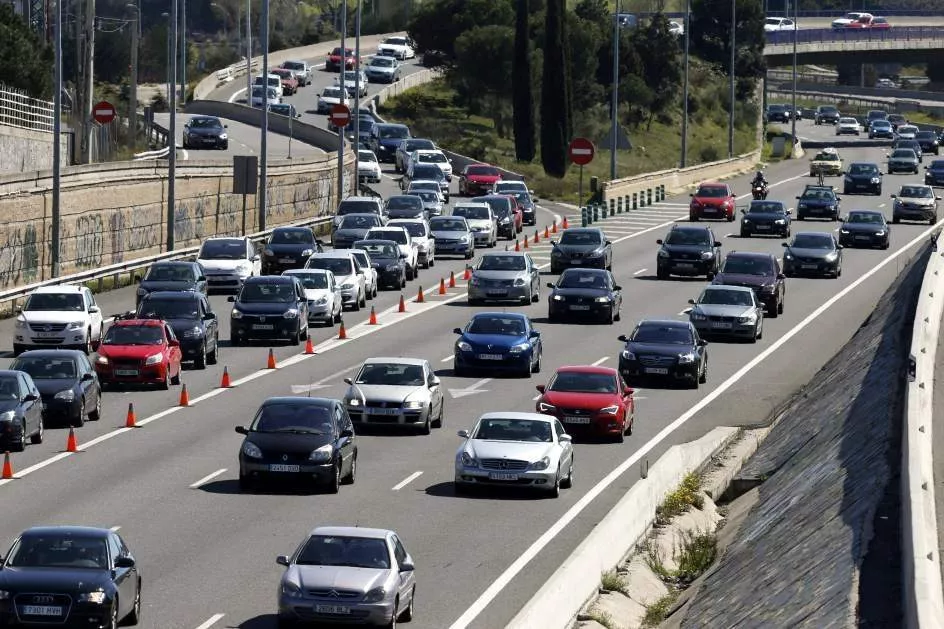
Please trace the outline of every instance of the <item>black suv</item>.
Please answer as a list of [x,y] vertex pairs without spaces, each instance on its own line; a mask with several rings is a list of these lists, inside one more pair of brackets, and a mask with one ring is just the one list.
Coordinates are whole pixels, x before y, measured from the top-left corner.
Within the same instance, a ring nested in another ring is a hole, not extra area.
[[323,245],[314,235],[310,227],[276,227],[271,234],[263,249],[262,266],[262,274],[267,275],[279,275],[283,270],[303,268],[311,254],[323,252]]
[[765,316],[774,318],[783,313],[786,287],[785,276],[782,271],[779,260],[769,253],[732,251],[726,257],[720,272],[715,276],[713,284],[733,286],[743,286],[752,288],[756,297],[765,306]]
[[779,105],[775,104],[773,105],[769,105],[765,116],[767,124],[777,122],[786,123],[790,122],[791,114],[788,108],[784,105]]
[[136,292],[136,304],[139,304],[146,295],[155,291],[189,291],[207,294],[207,282],[203,268],[199,263],[191,261],[161,261],[153,264],[143,278],[136,275],[135,279],[140,282]]
[[657,255],[657,278],[666,280],[672,275],[692,276],[705,275],[710,281],[718,271],[721,260],[721,242],[717,240],[709,226],[682,226],[676,225],[671,228],[665,238],[655,241],[661,246]]
[[203,369],[208,364],[216,364],[218,357],[219,326],[217,316],[206,296],[199,293],[161,291],[151,293],[142,300],[133,316],[142,319],[159,319],[168,323],[179,341],[183,361],[193,361],[196,368]]
[[251,339],[286,339],[291,345],[297,345],[308,336],[308,307],[303,286],[297,276],[267,276],[247,278],[237,296],[229,296],[229,301],[235,303],[231,314],[230,335],[231,345],[236,346]]
[[642,378],[660,378],[671,381],[682,381],[697,389],[699,384],[706,383],[708,372],[707,342],[700,338],[694,326],[688,321],[650,319],[640,321],[630,336],[620,335],[617,339],[625,344],[619,356],[619,372],[627,382],[631,383]]
[[835,106],[818,106],[814,115],[814,125],[827,124],[833,124],[837,123],[840,117],[840,113]]
[[822,218],[838,221],[840,216],[840,200],[832,186],[807,185],[802,195],[797,197],[797,220],[804,220],[809,217]]
[[878,165],[874,163],[851,163],[844,178],[843,193],[848,194],[855,192],[863,192],[880,195],[882,191],[882,173]]

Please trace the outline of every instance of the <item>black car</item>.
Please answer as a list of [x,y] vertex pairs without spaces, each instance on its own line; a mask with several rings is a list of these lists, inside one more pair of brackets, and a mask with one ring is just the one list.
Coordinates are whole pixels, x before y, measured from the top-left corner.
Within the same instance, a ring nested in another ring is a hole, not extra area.
[[797,197],[797,220],[805,220],[809,218],[823,218],[838,221],[840,214],[840,200],[832,186],[807,185],[802,195]]
[[[889,114],[884,110],[869,110],[863,124],[865,131],[869,131],[871,123],[876,120],[889,120]],[[897,128],[897,124],[893,123],[893,127]]]
[[79,350],[63,350],[43,349],[24,352],[12,362],[9,369],[27,373],[32,379],[42,399],[44,410],[44,419],[47,423],[54,418],[65,419],[70,426],[83,427],[86,417],[93,422],[101,417],[101,386],[97,375],[87,356]]
[[192,293],[164,292],[156,292],[148,295],[139,305],[134,317],[142,319],[159,319],[169,324],[180,345],[183,361],[193,361],[195,368],[204,369],[207,364],[216,364],[219,353],[219,324],[217,314],[213,311],[210,301],[203,295]]
[[227,299],[234,304],[231,314],[230,333],[230,341],[233,347],[253,339],[286,339],[291,345],[297,345],[308,336],[308,308],[303,285],[296,276],[265,276],[248,278],[237,295]]
[[766,112],[765,117],[767,123],[786,123],[790,122],[791,116],[789,109],[784,105],[769,105]]
[[657,255],[657,279],[668,279],[672,275],[692,276],[705,275],[711,280],[720,267],[722,243],[716,239],[710,227],[676,225],[671,228],[665,238],[655,241],[661,246]]
[[370,147],[374,152],[380,162],[394,162],[396,151],[402,140],[410,138],[411,134],[407,126],[400,124],[379,123],[372,126],[369,139]]
[[573,267],[598,268],[609,270],[612,268],[612,245],[600,228],[588,227],[590,228],[571,228],[563,232],[559,241],[551,240],[552,245],[550,270],[552,274],[560,273],[563,269]]
[[536,207],[533,199],[530,193],[521,191],[515,191],[506,193],[516,197],[519,206],[522,210],[522,216],[523,224],[526,225],[532,226],[536,225]]
[[287,103],[269,104],[269,110],[271,113],[281,115],[292,118],[300,118],[301,114],[295,109],[294,105]]
[[783,313],[786,287],[785,276],[781,271],[780,263],[776,257],[768,253],[741,251],[732,251],[727,255],[720,271],[713,280],[712,284],[749,287],[753,290],[758,301],[764,305],[766,317],[774,318]]
[[368,253],[373,268],[377,270],[378,278],[378,284],[382,287],[387,287],[394,290],[404,288],[407,282],[407,264],[406,255],[401,252],[397,243],[389,240],[370,239],[372,240],[361,240],[353,243],[353,248],[362,250]]
[[795,235],[790,243],[781,243],[785,249],[783,257],[784,273],[787,277],[802,275],[814,276],[819,275],[831,276],[837,278],[841,276],[842,268],[842,247],[831,232],[802,232]]
[[844,177],[843,190],[843,194],[848,194],[862,192],[880,195],[882,191],[883,175],[878,165],[874,163],[866,163],[856,162],[851,164]]
[[384,222],[381,217],[375,214],[349,214],[344,216],[332,235],[332,244],[335,249],[343,249],[350,248],[354,242],[363,239],[366,234],[371,228],[384,226]]
[[924,181],[925,185],[930,185],[938,187],[944,186],[944,160],[935,160],[925,167],[925,176]]
[[629,384],[644,378],[664,379],[674,382],[683,381],[693,388],[707,381],[708,365],[707,342],[700,338],[694,326],[687,321],[646,319],[639,322],[630,336],[620,335],[617,339],[625,344],[619,356],[619,372]]
[[187,291],[198,292],[206,295],[208,291],[207,280],[203,268],[199,263],[191,261],[161,261],[151,265],[143,279],[139,275],[134,278],[140,282],[136,292],[136,304],[140,303],[143,298],[151,292],[160,291]]
[[266,275],[277,275],[288,269],[303,268],[307,260],[312,254],[322,252],[324,247],[309,227],[276,227],[272,231],[268,240],[263,247],[262,268],[262,273]]
[[423,200],[421,197],[411,194],[402,194],[388,197],[385,203],[385,212],[389,219],[399,219],[420,218],[425,216],[425,212]]
[[791,213],[781,201],[753,200],[748,207],[742,210],[742,217],[740,229],[740,237],[745,238],[755,235],[777,235],[783,237],[789,237],[791,232]]
[[313,479],[332,493],[337,493],[341,484],[353,484],[356,476],[357,446],[353,425],[343,405],[336,399],[296,397],[271,397],[263,402],[249,426],[236,426],[236,432],[245,436],[239,451],[239,488],[244,491],[250,488],[254,481],[265,480],[283,481],[290,478],[309,480]]
[[219,118],[211,116],[193,116],[185,123],[183,131],[183,149],[192,149],[209,147],[226,150],[228,146],[227,126],[221,122]]
[[939,153],[939,142],[937,132],[924,130],[926,131],[920,131],[916,134],[915,139],[918,143],[923,153],[938,155]]
[[8,451],[23,451],[28,441],[33,444],[42,444],[44,432],[43,413],[44,409],[39,390],[28,373],[10,370],[0,370],[0,447]]
[[506,195],[486,195],[472,198],[470,203],[484,203],[490,206],[495,217],[497,228],[497,235],[500,237],[504,236],[510,239],[514,239],[518,231],[513,210],[512,200]]
[[556,284],[550,283],[546,284],[551,290],[548,299],[548,320],[553,322],[566,318],[584,319],[591,318],[611,324],[621,318],[622,290],[610,271],[599,269],[578,269],[572,268],[564,270]]
[[814,115],[814,125],[829,124],[835,124],[839,119],[841,115],[838,109],[833,106],[818,106]]
[[890,124],[895,132],[897,129],[899,125],[909,124],[905,116],[901,114],[893,114],[888,115],[886,119]]
[[138,624],[141,614],[141,576],[133,556],[118,533],[105,528],[70,526],[44,526],[27,529],[18,536],[0,566],[0,589],[5,595],[0,601],[0,627],[81,627],[89,629],[110,629],[120,626]]
[[449,183],[442,169],[437,164],[421,163],[417,163],[411,165],[406,173],[400,179],[400,189],[403,191],[409,190],[410,184],[414,181],[436,181],[440,186],[440,190],[444,196],[444,203],[449,203]]
[[890,228],[882,212],[876,211],[856,210],[850,212],[841,225],[839,234],[839,244],[845,247],[878,247],[882,249],[888,249],[890,245]]

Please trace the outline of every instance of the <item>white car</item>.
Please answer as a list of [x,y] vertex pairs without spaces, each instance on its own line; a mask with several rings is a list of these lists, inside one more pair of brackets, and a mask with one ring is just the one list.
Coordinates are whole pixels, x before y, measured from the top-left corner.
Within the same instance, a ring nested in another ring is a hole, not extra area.
[[340,321],[343,307],[341,293],[333,272],[322,269],[292,269],[283,271],[282,275],[295,275],[302,284],[308,304],[308,324],[321,323],[329,327]]
[[377,54],[381,56],[389,56],[394,57],[400,60],[404,60],[416,57],[416,53],[409,39],[405,37],[396,36],[386,38],[378,45]]
[[393,219],[387,225],[387,227],[404,227],[410,235],[413,242],[417,246],[418,261],[425,268],[429,268],[435,265],[435,241],[432,235],[428,224],[425,219]]
[[281,98],[285,96],[282,84],[282,79],[279,75],[268,73],[265,78],[261,75],[255,77],[253,83],[254,86],[262,86],[267,81],[268,86],[276,91],[278,96]]
[[320,114],[328,114],[333,106],[339,104],[350,106],[350,100],[347,95],[340,87],[334,86],[328,86],[323,89],[322,93],[318,96],[317,111]]
[[371,228],[364,237],[363,240],[389,240],[397,243],[400,254],[405,256],[406,270],[406,276],[407,280],[412,280],[418,275],[418,247],[413,241],[408,231],[403,227],[385,227]]
[[404,194],[409,194],[416,191],[430,191],[438,193],[442,202],[445,203],[446,199],[445,195],[442,191],[442,187],[438,181],[430,180],[416,180],[411,182],[408,188],[404,192]]
[[238,291],[247,277],[261,275],[261,257],[257,252],[255,246],[248,237],[211,237],[204,240],[197,255],[197,261],[205,271],[208,288],[220,288]]
[[281,104],[282,99],[274,88],[264,88],[260,85],[258,86],[253,86],[251,95],[249,101],[251,107],[261,108],[263,105],[263,100],[268,106]]
[[793,31],[797,29],[796,23],[791,19],[776,17],[766,18],[764,26],[764,32]]
[[343,86],[346,90],[349,97],[353,98],[358,90],[362,98],[366,96],[368,92],[368,80],[364,71],[359,71],[349,70],[335,78],[335,86],[339,87]]
[[896,132],[897,139],[904,140],[914,140],[916,137],[916,135],[919,131],[918,127],[911,125],[899,125]]
[[343,305],[348,306],[355,312],[366,306],[367,293],[365,273],[359,272],[358,264],[349,250],[339,250],[313,254],[306,263],[305,269],[321,269],[331,271],[334,275],[339,286]]
[[524,193],[533,195],[533,191],[528,188],[526,182],[519,180],[502,180],[495,183],[492,189],[492,194],[512,194]]
[[861,126],[856,118],[848,117],[841,117],[835,125],[835,135],[847,135],[845,134],[859,135],[861,131]]
[[896,89],[900,86],[892,80],[888,78],[878,78],[875,84],[875,88],[886,89]]
[[423,164],[434,164],[440,168],[445,176],[447,181],[451,181],[453,174],[453,168],[451,162],[440,149],[423,149],[412,152],[407,161],[407,171],[414,163]]
[[360,181],[371,183],[380,183],[382,180],[382,171],[378,160],[373,151],[366,149],[358,149],[358,173]]
[[361,249],[349,249],[354,257],[360,269],[364,271],[365,281],[368,299],[376,298],[379,290],[379,282],[378,271],[374,266],[367,252]]
[[98,347],[103,335],[103,317],[90,289],[80,285],[58,285],[37,288],[29,297],[16,318],[13,345],[14,356],[30,349],[49,348],[79,349],[89,354]]
[[453,208],[452,215],[465,218],[473,235],[476,247],[481,246],[492,248],[496,246],[498,237],[497,224],[493,210],[487,203],[469,202],[460,202]]
[[831,24],[833,29],[839,30],[847,28],[850,24],[859,20],[862,18],[867,18],[871,19],[873,17],[871,13],[857,12],[848,12],[841,18],[834,20]]

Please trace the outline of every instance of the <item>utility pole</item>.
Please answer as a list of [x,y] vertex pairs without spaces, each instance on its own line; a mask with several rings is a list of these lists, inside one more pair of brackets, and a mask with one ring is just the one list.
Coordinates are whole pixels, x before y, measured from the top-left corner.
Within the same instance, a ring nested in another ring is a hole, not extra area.
[[94,96],[94,57],[95,35],[95,0],[88,0],[86,5],[85,22],[85,34],[86,40],[83,63],[84,68],[83,85],[83,99],[80,105],[82,120],[82,163],[92,163],[92,141],[94,126],[92,119],[92,111]]
[[686,11],[683,21],[684,35],[684,69],[683,92],[683,106],[681,152],[680,163],[680,168],[685,168],[687,164],[688,132],[689,110],[689,62],[690,28],[691,0],[687,0]]
[[[251,106],[251,99],[253,79],[251,71],[252,46],[251,27],[251,0],[246,0],[246,28],[245,32],[246,36],[246,75],[247,85],[246,100],[247,106]],[[268,94],[264,89],[263,95],[264,97]],[[267,82],[263,84],[267,88]]]
[[187,39],[186,8],[187,0],[179,0],[180,4],[181,18],[180,49],[180,93],[181,109],[187,106],[187,85],[186,81],[187,69]]
[[360,108],[360,48],[361,26],[361,12],[362,0],[357,0],[357,6],[355,20],[355,63],[354,67],[355,73],[355,105],[351,117],[351,121],[354,125],[355,141],[353,151],[355,159],[355,179],[360,184],[359,164],[360,128],[359,120]]
[[137,4],[129,3],[127,7],[135,10],[135,18],[131,34],[131,74],[128,113],[129,111],[128,127],[129,135],[128,140],[128,144],[131,149],[134,149],[136,143],[137,127],[137,95],[138,73],[138,51],[141,31],[140,20],[140,10]]
[[260,148],[260,162],[259,189],[257,194],[259,218],[258,231],[266,230],[267,196],[267,143],[269,110],[268,99],[268,88],[269,24],[269,0],[262,0],[261,31],[261,41],[263,58],[262,63],[263,88],[261,133]]
[[62,0],[55,0],[54,43],[55,48],[54,83],[53,158],[53,176],[51,223],[51,272],[53,277],[58,277],[60,270],[60,197],[61,175],[61,127],[62,105],[61,101],[62,91],[62,38],[61,34],[62,18]]
[[730,95],[729,118],[728,141],[728,157],[733,159],[734,155],[735,94],[735,66],[736,54],[735,45],[736,41],[735,37],[736,25],[736,0],[731,0],[731,28],[730,45],[731,49],[730,54]]
[[[346,89],[344,85],[343,77],[346,67],[346,53],[345,40],[347,24],[346,18],[347,14],[347,0],[343,0],[341,4],[341,21],[340,44],[342,60],[340,66],[341,79],[340,83],[342,96],[346,102]],[[344,188],[344,174],[343,170],[344,152],[344,128],[339,128],[338,135],[339,147],[338,145],[337,168],[337,189],[338,201],[341,200]]]
[[77,163],[82,163],[84,152],[83,140],[84,126],[82,121],[84,98],[84,82],[83,45],[85,40],[84,21],[84,0],[73,0],[72,9],[74,14],[73,29],[75,44],[75,56],[74,95],[72,111],[72,124],[76,127],[79,134],[73,148],[73,160]]
[[796,145],[797,94],[797,80],[798,76],[797,61],[798,25],[798,10],[799,0],[794,1],[794,23],[793,46],[793,62],[792,85],[792,91],[791,140],[794,146]]
[[616,18],[614,19],[613,42],[612,76],[610,148],[610,181],[617,179],[617,158],[618,108],[619,66],[619,50],[620,28],[619,18],[620,8],[620,1],[617,0],[616,7]]
[[168,148],[168,176],[166,250],[171,251],[175,249],[175,211],[176,207],[175,192],[176,160],[176,95],[177,57],[175,53],[178,36],[178,4],[183,0],[171,0],[172,7],[170,37],[169,47],[170,69],[169,86],[170,86]]

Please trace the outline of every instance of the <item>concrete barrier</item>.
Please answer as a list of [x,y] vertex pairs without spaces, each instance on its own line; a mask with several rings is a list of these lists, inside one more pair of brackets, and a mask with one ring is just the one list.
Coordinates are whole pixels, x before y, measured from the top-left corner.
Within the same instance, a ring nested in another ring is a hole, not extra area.
[[[288,136],[291,130],[292,137],[301,142],[315,146],[329,152],[338,150],[339,138],[337,134],[311,124],[291,119],[285,116],[269,114],[268,119],[269,132]],[[263,112],[262,108],[254,108],[241,104],[212,100],[202,100],[189,102],[184,110],[185,113],[217,116],[256,127],[261,127],[262,123]]]
[[944,239],[938,234],[936,250],[932,252],[926,269],[914,318],[903,428],[901,473],[903,570],[905,627],[909,629],[931,629],[941,627],[944,622],[944,596],[939,554],[932,436],[936,353],[944,306],[944,255],[941,251]]
[[[44,131],[20,128],[7,125],[0,125],[0,173],[13,173],[33,170],[52,164],[53,144],[53,137],[52,133]],[[73,153],[70,148],[73,136],[71,131],[65,130],[62,134],[60,140],[61,154],[60,163],[63,167],[69,165],[69,156]]]

